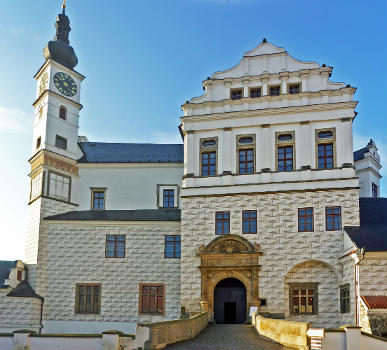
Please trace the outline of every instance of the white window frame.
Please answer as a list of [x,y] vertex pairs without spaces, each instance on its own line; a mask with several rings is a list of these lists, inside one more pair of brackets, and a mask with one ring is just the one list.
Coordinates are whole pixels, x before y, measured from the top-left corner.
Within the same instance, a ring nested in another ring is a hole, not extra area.
[[[56,172],[50,171],[49,170],[48,177],[48,197],[61,200],[68,202],[70,202],[71,190],[71,177]],[[65,184],[68,187],[66,196],[63,196],[64,191],[66,186],[64,186]],[[62,195],[58,194],[58,191],[60,185],[62,188]],[[55,185],[55,191],[51,188],[54,183]],[[61,181],[57,181],[61,178],[64,180]]]
[[164,208],[163,204],[163,191],[166,190],[174,190],[174,207],[164,207],[167,208],[178,208],[179,206],[179,186],[177,185],[159,184],[158,187],[157,195],[158,201],[158,207],[160,208]]

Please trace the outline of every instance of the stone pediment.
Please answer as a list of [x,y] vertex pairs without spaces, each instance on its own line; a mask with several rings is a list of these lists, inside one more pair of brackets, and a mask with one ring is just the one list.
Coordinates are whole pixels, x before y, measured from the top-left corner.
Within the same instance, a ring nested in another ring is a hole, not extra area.
[[218,237],[212,241],[206,246],[203,245],[199,247],[199,255],[225,254],[259,253],[260,248],[258,244],[253,246],[248,240],[243,237],[236,235],[227,235]]

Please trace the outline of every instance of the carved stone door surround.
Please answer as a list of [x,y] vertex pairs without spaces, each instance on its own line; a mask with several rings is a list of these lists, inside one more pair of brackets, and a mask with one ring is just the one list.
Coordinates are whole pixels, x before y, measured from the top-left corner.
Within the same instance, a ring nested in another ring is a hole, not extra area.
[[246,288],[247,316],[250,306],[259,306],[258,286],[259,256],[262,255],[259,244],[252,245],[245,237],[237,235],[224,235],[216,238],[206,246],[200,245],[198,255],[201,260],[200,270],[201,272],[201,304],[204,310],[209,312],[209,318],[213,318],[214,306],[214,290],[217,284],[222,280],[226,278],[235,278],[242,282]]

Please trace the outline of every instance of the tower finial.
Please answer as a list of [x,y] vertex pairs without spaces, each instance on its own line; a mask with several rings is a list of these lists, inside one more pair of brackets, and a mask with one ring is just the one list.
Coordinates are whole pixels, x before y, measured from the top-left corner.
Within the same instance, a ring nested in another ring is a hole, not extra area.
[[63,14],[65,14],[66,2],[66,0],[63,0],[62,7],[63,10],[62,11]]

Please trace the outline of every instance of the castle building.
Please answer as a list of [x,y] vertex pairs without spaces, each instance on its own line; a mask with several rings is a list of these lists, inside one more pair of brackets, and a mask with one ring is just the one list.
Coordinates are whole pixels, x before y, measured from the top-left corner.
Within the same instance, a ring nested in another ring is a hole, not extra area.
[[179,128],[184,144],[105,143],[91,141],[77,134],[81,105],[81,84],[85,77],[74,69],[78,60],[69,42],[70,22],[64,10],[57,18],[55,39],[49,42],[44,51],[45,61],[36,74],[37,91],[34,103],[33,142],[32,147],[26,261],[0,262],[0,332],[23,328],[31,328],[44,333],[93,333],[113,329],[131,333],[139,322],[168,320],[206,310],[216,323],[242,323],[248,320],[250,310],[255,309],[267,316],[311,322],[315,326],[330,328],[348,324],[360,324],[366,331],[386,336],[387,283],[385,279],[387,268],[387,198],[380,198],[380,160],[375,142],[353,153],[352,125],[356,115],[355,87],[330,81],[332,67],[295,59],[282,48],[263,40],[257,47],[245,53],[237,65],[227,70],[214,73],[203,82],[204,94],[189,100],[182,106],[183,114]]

